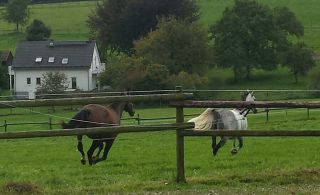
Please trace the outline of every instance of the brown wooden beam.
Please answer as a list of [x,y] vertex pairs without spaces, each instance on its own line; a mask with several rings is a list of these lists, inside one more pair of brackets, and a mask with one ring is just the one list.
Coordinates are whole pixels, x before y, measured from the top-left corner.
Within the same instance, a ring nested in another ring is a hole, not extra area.
[[183,101],[176,101],[170,102],[170,106],[175,107],[196,108],[320,108],[320,101],[299,102],[279,101],[257,101],[253,102],[235,101],[196,101],[187,100]]
[[210,131],[190,130],[178,130],[180,131],[180,135],[187,136],[228,136],[233,137],[242,136],[261,137],[282,136],[288,137],[291,136],[320,136],[320,130],[218,130]]
[[50,137],[64,136],[85,135],[95,134],[114,133],[129,133],[138,132],[157,131],[172,130],[183,129],[187,129],[194,128],[194,123],[175,123],[171,124],[154,125],[142,126],[114,126],[106,127],[86,128],[66,129],[48,130],[28,131],[8,132],[4,133],[0,133],[0,139],[10,139],[27,138]]
[[118,102],[127,102],[125,101],[134,102],[147,102],[164,101],[168,101],[185,100],[191,98],[193,94],[191,93],[177,93],[173,94],[163,94],[141,95],[137,95],[115,96],[93,97],[70,98],[54,99],[44,99],[28,100],[6,101],[0,101],[0,108],[24,107],[32,107],[53,106],[77,105],[96,104],[104,104]]

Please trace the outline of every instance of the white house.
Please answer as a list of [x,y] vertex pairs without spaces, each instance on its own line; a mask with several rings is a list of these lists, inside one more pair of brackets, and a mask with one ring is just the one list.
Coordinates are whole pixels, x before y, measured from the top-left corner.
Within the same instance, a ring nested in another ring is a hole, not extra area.
[[29,97],[29,99],[35,98],[36,88],[40,85],[44,73],[58,71],[67,74],[69,84],[68,91],[79,89],[85,91],[89,91],[98,88],[97,76],[104,70],[104,64],[101,63],[96,43],[95,41],[25,41],[27,42],[22,42],[17,46],[15,56],[12,65],[8,67],[10,78],[10,89],[15,94]]

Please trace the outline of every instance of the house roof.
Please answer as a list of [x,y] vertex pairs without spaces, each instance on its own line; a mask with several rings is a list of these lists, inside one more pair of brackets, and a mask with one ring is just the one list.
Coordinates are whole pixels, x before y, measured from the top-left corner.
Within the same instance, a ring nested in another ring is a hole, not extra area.
[[[89,69],[91,65],[94,50],[96,42],[94,41],[26,41],[22,42],[17,46],[15,56],[12,65],[12,69],[76,69]],[[54,62],[49,62],[49,57],[54,57]],[[62,63],[64,58],[68,58],[67,63]]]
[[12,51],[7,50],[3,50],[1,51],[0,52],[0,59],[1,65],[10,65],[12,64],[12,60],[13,56],[11,52]]

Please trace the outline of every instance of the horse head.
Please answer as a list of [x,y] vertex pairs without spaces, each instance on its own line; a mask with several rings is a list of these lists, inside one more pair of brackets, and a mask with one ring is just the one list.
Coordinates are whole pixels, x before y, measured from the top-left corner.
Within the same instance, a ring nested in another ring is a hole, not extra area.
[[129,102],[125,104],[124,111],[128,112],[131,117],[134,116],[135,112],[134,106],[133,103]]
[[[248,89],[247,91],[243,93],[242,98],[243,101],[250,102],[254,102],[256,99],[254,95],[254,91],[251,91],[251,93]],[[250,108],[250,111],[251,109],[253,113],[257,113],[257,109],[255,108]]]

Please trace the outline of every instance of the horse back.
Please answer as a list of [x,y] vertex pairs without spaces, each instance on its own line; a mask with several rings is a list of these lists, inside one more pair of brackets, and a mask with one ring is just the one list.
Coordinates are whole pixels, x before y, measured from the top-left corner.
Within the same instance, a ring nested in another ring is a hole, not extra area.
[[223,122],[223,128],[221,129],[232,130],[236,130],[247,129],[247,119],[236,110],[223,110],[219,112],[221,119],[222,124]]
[[[112,109],[101,105],[95,104],[90,104],[83,107],[83,110],[85,110],[89,111],[90,114],[89,115],[88,120],[92,122],[94,126],[100,126],[115,125],[119,125],[120,123],[120,119],[116,112]],[[96,123],[98,124],[94,124],[94,122]]]

